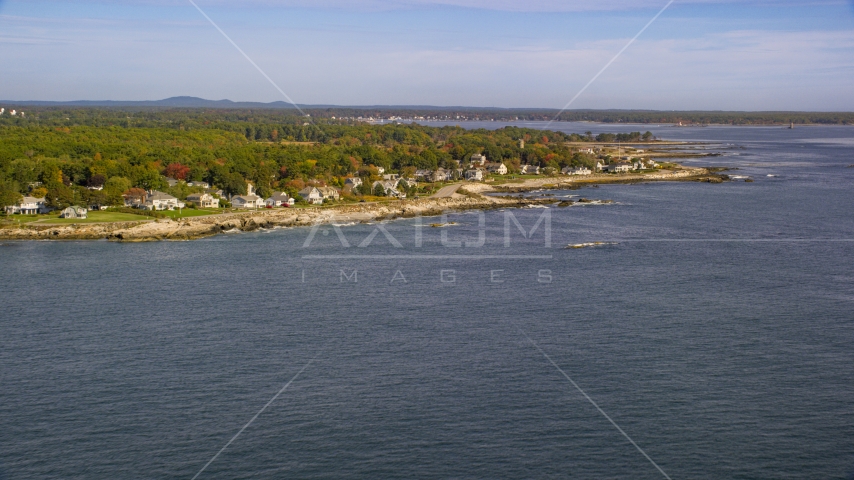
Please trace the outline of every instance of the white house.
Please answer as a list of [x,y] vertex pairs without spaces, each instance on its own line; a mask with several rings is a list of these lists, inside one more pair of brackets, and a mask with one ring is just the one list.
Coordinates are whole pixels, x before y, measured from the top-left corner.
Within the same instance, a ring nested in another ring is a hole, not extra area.
[[321,194],[324,200],[334,200],[336,201],[340,199],[340,194],[338,190],[333,187],[327,187],[317,187],[317,189]]
[[487,157],[479,153],[475,153],[477,154],[474,154],[470,157],[470,161],[473,166],[483,166],[487,161]]
[[627,173],[631,171],[633,167],[629,163],[623,162],[619,162],[619,163],[608,165],[608,171],[615,173]]
[[195,194],[191,194],[187,196],[187,201],[195,205],[200,208],[219,208],[219,199],[207,193],[197,193]]
[[265,203],[268,208],[281,207],[289,207],[295,205],[295,199],[291,197],[285,192],[275,192],[271,197],[267,199]]
[[323,204],[324,196],[318,188],[311,186],[310,185],[297,193],[307,202],[311,204]]
[[349,186],[353,188],[355,188],[362,185],[362,179],[358,177],[348,177],[345,181],[345,187]]
[[593,173],[589,168],[581,166],[582,167],[566,167],[561,170],[562,173],[568,175],[589,175]]
[[148,210],[173,210],[176,208],[182,208],[186,205],[177,199],[177,198],[166,193],[152,190],[148,194],[145,199],[144,203],[142,203],[139,207]]
[[540,172],[540,167],[535,165],[523,165],[520,171],[524,174],[529,174],[538,175]]
[[490,173],[500,175],[507,175],[508,171],[507,167],[502,163],[493,163],[487,165],[487,169]]
[[83,219],[87,219],[87,209],[79,206],[70,206],[63,210],[60,215],[60,218]]
[[484,179],[483,170],[481,169],[470,169],[465,172],[465,179],[469,181],[481,181]]
[[438,168],[432,175],[431,180],[434,182],[441,182],[451,180],[452,176],[452,171],[443,169],[444,168]]
[[232,197],[231,201],[233,208],[263,208],[265,205],[265,200],[259,196],[252,194],[237,196]]
[[206,189],[210,189],[210,185],[206,182],[200,181],[192,181],[187,183],[188,186],[193,187],[201,187]]
[[386,196],[394,197],[402,199],[406,197],[406,193],[398,190],[397,187],[399,182],[395,181],[387,180],[382,181],[376,181],[372,184],[372,188],[375,192],[377,186],[381,186]]
[[6,213],[9,214],[31,214],[46,213],[50,210],[45,206],[45,198],[37,198],[28,196],[24,196],[18,204],[5,207]]

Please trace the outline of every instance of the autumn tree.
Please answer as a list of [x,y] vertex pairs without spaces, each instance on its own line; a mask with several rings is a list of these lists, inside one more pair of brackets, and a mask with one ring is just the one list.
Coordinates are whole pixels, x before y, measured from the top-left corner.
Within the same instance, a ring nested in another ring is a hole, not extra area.
[[179,180],[186,180],[190,172],[190,167],[185,166],[179,163],[170,163],[164,170],[163,174],[167,177]]

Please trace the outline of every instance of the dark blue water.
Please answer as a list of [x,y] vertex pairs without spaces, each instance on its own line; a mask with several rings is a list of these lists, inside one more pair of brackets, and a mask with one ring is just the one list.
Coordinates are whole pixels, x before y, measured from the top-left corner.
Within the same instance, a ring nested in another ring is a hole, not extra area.
[[[0,478],[191,478],[313,357],[314,361],[198,478],[543,478],[663,478],[661,473],[547,360],[526,334],[672,478],[848,478],[854,471],[854,204],[854,129],[830,127],[783,129],[714,127],[655,131],[656,135],[735,144],[739,148],[721,147],[728,155],[694,163],[725,165],[757,181],[720,184],[677,183],[611,186],[555,193],[616,200],[614,204],[549,209],[552,246],[545,247],[546,209],[509,210],[527,232],[542,217],[539,229],[525,239],[505,211],[475,212],[449,216],[460,225],[442,229],[423,226],[418,247],[416,219],[341,227],[348,249],[328,226],[318,231],[306,249],[309,228],[221,236],[194,242],[123,244],[100,242],[4,242],[0,249]],[[618,243],[589,249],[563,249],[566,244],[596,241]],[[483,247],[443,247],[442,231],[447,242],[484,240]],[[573,131],[618,129],[584,124]],[[510,225],[509,247],[504,247],[505,219]],[[378,225],[403,246],[395,248]],[[368,247],[356,246],[376,230]]]

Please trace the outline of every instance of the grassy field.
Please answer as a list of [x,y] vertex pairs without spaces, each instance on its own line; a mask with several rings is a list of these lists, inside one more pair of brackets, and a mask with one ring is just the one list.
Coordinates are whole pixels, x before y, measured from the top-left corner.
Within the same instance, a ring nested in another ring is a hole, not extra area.
[[169,218],[176,219],[203,216],[218,214],[223,213],[223,211],[218,209],[196,209],[184,208],[184,209],[168,211],[162,211],[158,212],[165,215]]
[[39,215],[14,215],[11,220],[19,220],[23,223],[38,224],[74,224],[97,223],[124,222],[153,220],[153,218],[140,215],[106,211],[90,211],[86,219],[67,219],[59,218],[59,214]]

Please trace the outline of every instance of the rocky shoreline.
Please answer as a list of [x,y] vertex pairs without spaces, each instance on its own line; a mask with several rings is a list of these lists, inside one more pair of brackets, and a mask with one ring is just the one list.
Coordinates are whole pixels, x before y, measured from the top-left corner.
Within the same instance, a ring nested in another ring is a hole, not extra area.
[[440,215],[452,211],[504,208],[518,208],[534,205],[556,203],[555,199],[486,196],[482,194],[516,191],[527,191],[548,188],[562,188],[603,183],[617,183],[647,181],[703,181],[707,178],[721,178],[705,168],[685,168],[673,172],[648,174],[631,174],[615,178],[609,175],[595,175],[590,178],[547,178],[527,180],[523,183],[510,186],[494,186],[487,184],[465,184],[468,195],[455,195],[451,198],[427,198],[380,203],[361,203],[312,208],[299,208],[251,211],[187,218],[178,220],[162,219],[152,222],[127,222],[92,224],[46,225],[24,225],[0,229],[0,240],[106,240],[126,242],[138,242],[172,240],[193,240],[232,231],[251,231],[260,229],[309,226],[321,223],[367,222],[385,219]]

